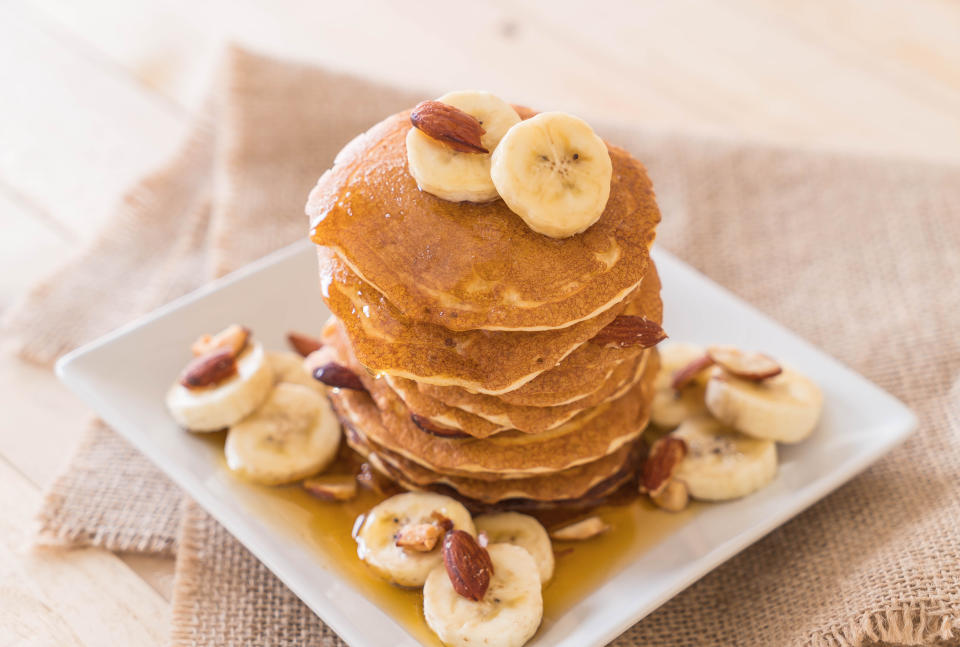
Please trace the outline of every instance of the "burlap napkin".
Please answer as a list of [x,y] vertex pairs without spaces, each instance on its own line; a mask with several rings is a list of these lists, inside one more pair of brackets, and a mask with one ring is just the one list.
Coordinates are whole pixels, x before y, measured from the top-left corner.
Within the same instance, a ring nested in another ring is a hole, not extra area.
[[[784,150],[644,132],[627,126],[599,128],[649,165],[664,216],[659,243],[909,403],[921,418],[921,429],[906,444],[833,495],[722,566],[620,637],[616,645],[797,645],[928,644],[960,637],[960,234],[960,167]],[[402,92],[305,66],[281,63],[236,50],[230,53],[209,109],[177,160],[133,189],[94,246],[35,289],[8,322],[26,357],[43,362],[186,290],[306,234],[302,208],[308,189],[348,138],[385,115],[426,95]],[[116,550],[174,551],[179,541],[172,634],[175,645],[240,644],[341,644],[338,639],[210,517],[189,502],[178,514],[179,493],[147,461],[100,424],[94,424],[70,469],[53,485],[41,514],[43,543],[103,545]]]

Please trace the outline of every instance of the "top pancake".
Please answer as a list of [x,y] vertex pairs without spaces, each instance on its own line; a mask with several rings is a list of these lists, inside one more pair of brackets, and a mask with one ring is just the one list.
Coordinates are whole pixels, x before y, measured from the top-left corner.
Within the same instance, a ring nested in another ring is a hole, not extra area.
[[622,149],[608,145],[613,167],[610,197],[601,219],[582,234],[558,240],[534,232],[499,199],[488,203],[450,202],[421,191],[407,168],[405,138],[410,126],[409,111],[391,116],[351,142],[340,154],[312,191],[306,207],[315,243],[331,248],[362,279],[373,286],[411,320],[437,324],[452,330],[540,330],[561,328],[589,319],[621,302],[642,280],[660,216],[644,166]]

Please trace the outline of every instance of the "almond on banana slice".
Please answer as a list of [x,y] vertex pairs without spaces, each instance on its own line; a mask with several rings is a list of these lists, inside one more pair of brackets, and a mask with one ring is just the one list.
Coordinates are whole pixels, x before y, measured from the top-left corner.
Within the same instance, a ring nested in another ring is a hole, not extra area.
[[460,530],[454,530],[447,535],[443,544],[443,562],[454,590],[460,595],[475,602],[483,598],[489,586],[491,577],[494,573],[494,567],[487,549],[480,546],[472,535]]
[[708,356],[718,365],[728,372],[737,377],[749,380],[758,381],[773,377],[780,374],[783,369],[775,360],[766,355],[760,353],[743,351],[732,346],[710,346],[707,351]]
[[650,495],[653,502],[659,507],[665,510],[673,512],[680,512],[688,506],[690,497],[688,487],[683,481],[672,479],[666,485],[659,493]]
[[232,350],[228,348],[222,348],[197,357],[186,366],[179,380],[180,384],[189,389],[198,389],[213,386],[237,374],[237,362]]
[[196,356],[205,355],[217,350],[226,349],[230,350],[232,355],[236,357],[243,351],[250,337],[251,333],[249,329],[238,324],[232,324],[215,335],[205,335],[196,340],[191,346],[192,353]]
[[410,117],[411,124],[426,135],[445,144],[455,151],[466,153],[479,153],[486,154],[490,152],[482,144],[481,138],[486,132],[477,118],[451,105],[436,101],[423,101],[412,109]]
[[553,531],[549,534],[553,539],[561,541],[576,541],[587,540],[609,531],[611,527],[605,522],[597,516],[592,516],[585,519],[574,523]]
[[305,479],[301,485],[307,492],[321,499],[329,501],[347,501],[356,497],[358,488],[356,479],[351,476],[321,476]]
[[396,545],[400,547],[419,552],[427,552],[432,551],[435,547],[442,534],[442,530],[432,523],[422,523],[406,526],[398,532],[396,540]]
[[702,374],[702,372],[714,364],[713,358],[708,354],[693,360],[676,372],[673,376],[671,383],[671,387],[676,391],[681,391]]
[[619,315],[609,324],[602,329],[590,341],[602,346],[622,348],[634,346],[639,346],[643,348],[651,348],[667,338],[666,334],[658,323],[641,316],[631,315]]
[[313,373],[313,377],[320,382],[334,388],[340,388],[363,391],[366,390],[360,378],[352,371],[348,368],[335,362],[331,362],[315,369]]

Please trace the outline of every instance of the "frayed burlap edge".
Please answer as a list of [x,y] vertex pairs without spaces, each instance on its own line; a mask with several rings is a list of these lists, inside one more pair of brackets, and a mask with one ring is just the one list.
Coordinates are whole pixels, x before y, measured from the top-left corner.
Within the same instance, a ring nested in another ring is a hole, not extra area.
[[922,604],[912,604],[897,608],[890,608],[857,618],[850,619],[846,624],[831,628],[827,633],[809,637],[808,647],[861,647],[867,639],[872,643],[886,643],[898,645],[927,645],[940,644],[960,637],[960,620],[947,609],[939,613],[933,612]]

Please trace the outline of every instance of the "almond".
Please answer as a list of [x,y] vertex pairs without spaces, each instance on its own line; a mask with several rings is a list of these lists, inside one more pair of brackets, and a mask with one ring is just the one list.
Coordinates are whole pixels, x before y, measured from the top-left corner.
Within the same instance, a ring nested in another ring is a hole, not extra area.
[[357,493],[357,484],[356,479],[352,476],[328,476],[324,477],[316,477],[307,479],[302,482],[302,487],[311,494],[319,498],[329,501],[347,501],[356,497]]
[[423,431],[439,437],[458,438],[467,437],[468,434],[456,429],[440,425],[423,416],[415,414],[411,414],[411,419],[416,426]]
[[454,590],[461,596],[474,601],[482,600],[488,588],[494,569],[488,551],[479,545],[472,535],[462,530],[454,530],[446,535],[442,548],[444,564]]
[[674,390],[679,391],[683,389],[699,375],[704,370],[714,364],[714,360],[708,355],[705,355],[692,361],[683,367],[674,374],[671,382],[671,386]]
[[289,332],[287,335],[287,340],[291,347],[301,356],[306,357],[323,346],[322,342],[318,338],[295,332]]
[[224,348],[193,359],[186,367],[180,377],[180,384],[189,389],[202,388],[215,385],[232,376],[237,372],[236,360],[231,349]]
[[453,521],[437,511],[433,511],[429,518],[433,524],[434,524],[444,533],[451,531],[454,527]]
[[710,358],[723,369],[733,375],[740,378],[753,381],[760,381],[780,374],[783,369],[775,360],[766,355],[755,352],[746,352],[730,346],[711,346],[707,352]]
[[229,349],[236,358],[245,348],[250,336],[250,330],[238,324],[232,324],[215,335],[205,335],[195,341],[191,346],[192,353],[197,357],[206,355],[216,350]]
[[673,512],[679,512],[686,508],[689,503],[689,493],[686,484],[678,480],[670,480],[662,490],[662,491],[655,495],[651,494],[652,501],[659,507],[665,510]]
[[647,457],[642,466],[640,480],[640,492],[649,493],[652,497],[658,495],[666,488],[677,468],[686,456],[687,452],[687,446],[684,440],[669,436],[664,436],[653,443]]
[[562,541],[578,541],[593,538],[610,530],[610,526],[597,516],[593,516],[550,532],[550,536],[554,539]]
[[481,138],[485,131],[478,120],[473,116],[450,105],[435,101],[424,101],[413,108],[410,119],[413,126],[428,136],[445,144],[452,149],[459,152],[484,154],[490,152],[482,145]]
[[429,552],[433,550],[442,534],[442,530],[432,523],[422,523],[418,524],[412,524],[405,526],[397,533],[395,542],[397,546],[417,552]]
[[366,390],[359,377],[352,371],[348,368],[335,362],[331,362],[317,368],[313,372],[313,378],[331,387],[363,391]]
[[645,348],[652,347],[667,338],[666,334],[658,323],[641,316],[631,315],[619,315],[612,322],[602,329],[591,341],[602,346],[625,348],[623,347],[638,346]]

